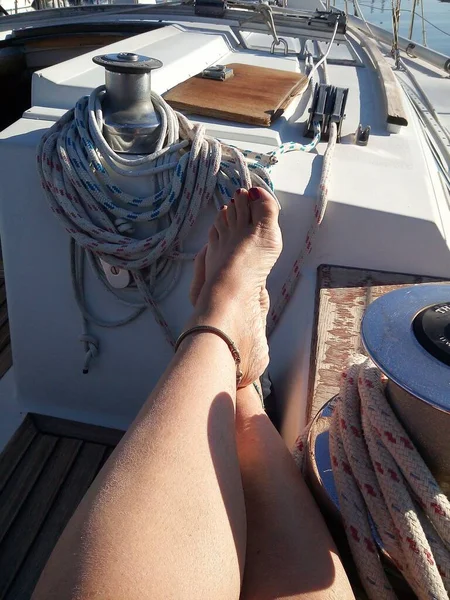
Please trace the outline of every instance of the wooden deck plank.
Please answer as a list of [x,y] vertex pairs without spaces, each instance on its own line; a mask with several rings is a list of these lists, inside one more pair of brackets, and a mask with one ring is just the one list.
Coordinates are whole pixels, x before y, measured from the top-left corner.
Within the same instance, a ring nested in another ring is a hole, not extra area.
[[3,274],[3,270],[1,270],[0,277],[0,380],[12,365],[12,356],[10,340],[10,333],[8,315],[6,289],[5,282]]
[[83,423],[43,415],[33,414],[29,414],[39,431],[63,437],[79,439],[95,443],[103,444],[109,446],[116,446],[124,434],[124,431]]
[[0,327],[4,325],[8,320],[8,314],[7,307],[6,303],[1,306],[0,307]]
[[0,456],[0,494],[14,470],[24,455],[37,433],[37,429],[31,419],[27,416],[7,444]]
[[90,485],[105,457],[105,453],[109,453],[112,449],[99,444],[87,442],[83,444],[70,471],[51,508],[36,539],[32,545],[13,582],[6,595],[4,600],[29,600],[41,573],[52,551],[64,528]]
[[6,290],[5,283],[3,277],[0,276],[0,306],[2,306],[6,301]]
[[9,322],[7,321],[1,326],[0,327],[0,350],[2,350],[9,344],[10,340],[10,335]]
[[0,352],[0,379],[2,378],[12,365],[12,354],[11,343],[8,343]]
[[47,461],[54,449],[58,440],[55,436],[38,434],[31,443],[25,454],[6,484],[0,496],[0,544],[7,533],[10,527],[44,468]]
[[[0,456],[0,474],[5,482],[4,493],[0,495],[0,532],[4,533],[0,542],[0,600],[29,600],[38,579],[62,531],[98,472],[114,450],[112,441],[117,442],[124,432],[98,427],[35,415],[28,416],[5,450],[3,456],[7,463]],[[49,456],[43,456],[39,449],[43,439],[52,440],[53,450]],[[90,439],[94,435],[106,440],[108,445],[82,441],[83,434]],[[62,431],[69,433],[70,437],[57,437]],[[38,430],[35,421],[44,428],[47,433]],[[12,465],[6,469],[5,464]]]
[[97,474],[106,462],[113,452],[115,448],[115,446],[108,446],[110,447],[106,447],[106,448],[102,461],[99,466],[98,469]]
[[338,393],[340,374],[354,352],[364,352],[360,339],[360,326],[366,308],[373,300],[389,291],[410,285],[443,281],[443,279],[423,276],[325,265],[321,265],[318,270],[315,321],[313,329],[307,414],[308,420],[312,419],[326,402]]
[[23,504],[20,512],[17,516],[0,546],[0,599],[3,600],[18,571],[38,533],[48,513],[57,494],[69,471],[80,449],[82,441],[73,439],[60,439],[57,444],[52,456],[41,473],[36,483]]

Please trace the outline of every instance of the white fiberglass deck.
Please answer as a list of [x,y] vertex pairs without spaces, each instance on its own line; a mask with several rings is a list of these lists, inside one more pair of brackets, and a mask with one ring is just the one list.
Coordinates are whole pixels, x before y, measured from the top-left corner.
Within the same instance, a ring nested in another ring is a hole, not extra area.
[[[7,287],[18,410],[42,413],[120,428],[129,424],[173,354],[149,311],[130,325],[110,330],[93,328],[102,348],[88,375],[82,375],[83,349],[78,339],[81,332],[81,319],[73,295],[70,276],[68,235],[50,212],[42,194],[35,166],[36,146],[43,131],[80,97],[104,82],[103,70],[91,62],[91,53],[37,73],[33,82],[33,107],[19,121],[0,134],[0,162],[3,174],[0,184],[0,226]],[[431,155],[412,110],[405,100],[410,125],[397,134],[388,134],[377,75],[358,47],[365,66],[327,65],[330,84],[350,88],[341,144],[337,146],[333,161],[328,211],[297,290],[271,340],[271,375],[277,394],[284,401],[288,439],[301,426],[305,408],[317,265],[324,263],[435,276],[450,277],[450,257],[447,239],[450,231],[449,210]],[[161,93],[210,64],[241,62],[295,71],[305,69],[295,56],[273,56],[262,50],[240,51],[233,33],[225,29],[176,25],[143,34],[108,47],[103,52],[133,51],[162,60],[165,66],[153,78],[154,89]],[[280,220],[284,239],[284,252],[269,281],[269,291],[275,299],[302,245],[311,220],[326,142],[321,142],[316,152],[284,154],[271,173],[282,208]],[[305,141],[302,137],[310,93],[294,101],[270,130],[204,119],[209,133],[244,148],[267,152],[284,141]],[[180,284],[161,308],[174,333],[179,334],[190,311],[187,292],[192,271],[191,264],[185,266]],[[89,275],[86,288],[89,305],[94,312],[109,317],[123,316],[125,310]],[[207,228],[214,215],[212,207],[205,213],[188,240],[187,250],[198,250],[205,243]],[[354,146],[352,136],[359,123],[373,127],[368,147]],[[258,47],[270,42],[270,38],[252,33],[246,41]],[[342,47],[331,50],[339,55],[344,51]],[[146,181],[135,182],[142,191]]]

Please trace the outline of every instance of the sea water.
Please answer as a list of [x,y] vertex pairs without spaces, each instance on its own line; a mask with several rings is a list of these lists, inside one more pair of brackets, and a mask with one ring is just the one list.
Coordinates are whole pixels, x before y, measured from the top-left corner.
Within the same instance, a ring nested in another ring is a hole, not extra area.
[[[427,46],[444,54],[450,55],[450,1],[432,0],[423,0],[423,9],[425,21],[423,32],[421,14],[422,8],[419,0],[416,5],[412,39],[420,44],[424,44],[424,35]],[[392,31],[392,0],[358,0],[361,10],[368,21]],[[413,0],[402,0],[399,32],[401,36],[408,37],[413,7]],[[348,14],[354,14],[353,0],[347,0]],[[337,8],[345,9],[345,0],[335,0]]]

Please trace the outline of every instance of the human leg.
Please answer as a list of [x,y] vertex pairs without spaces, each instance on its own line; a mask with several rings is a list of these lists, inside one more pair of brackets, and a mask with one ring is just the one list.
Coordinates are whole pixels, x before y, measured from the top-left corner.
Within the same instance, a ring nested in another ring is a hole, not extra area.
[[[248,386],[237,391],[236,433],[239,460],[244,491],[247,520],[247,544],[246,561],[241,600],[273,600],[277,598],[303,600],[322,600],[330,598],[351,599],[353,595],[341,562],[321,515],[295,465],[284,443],[265,413],[253,386]],[[195,306],[205,280],[205,259],[207,252],[206,246],[196,258],[195,273],[191,290],[191,301]],[[261,315],[264,326],[269,304],[267,290],[261,292]],[[239,208],[248,204],[248,193],[240,190],[235,196],[235,204]]]
[[353,595],[340,559],[320,513],[308,489],[283,441],[264,412],[257,394],[252,385],[237,391],[236,434],[238,453],[243,485],[247,518],[247,551],[241,600],[321,600],[335,598],[341,600],[352,599]]
[[[105,600],[214,599],[234,600],[239,597],[245,555],[246,527],[242,487],[235,440],[236,369],[227,345],[218,337],[209,333],[188,336],[129,430],[92,485],[60,539],[33,595],[33,600],[84,600],[95,598]],[[265,280],[281,249],[281,238],[277,221],[279,209],[269,195],[262,193],[246,211],[246,220],[232,205],[220,214],[210,232],[204,283],[190,325],[209,324],[224,330],[236,341],[241,352],[244,381],[250,382],[260,375],[267,363],[267,345],[261,320],[260,296]]]

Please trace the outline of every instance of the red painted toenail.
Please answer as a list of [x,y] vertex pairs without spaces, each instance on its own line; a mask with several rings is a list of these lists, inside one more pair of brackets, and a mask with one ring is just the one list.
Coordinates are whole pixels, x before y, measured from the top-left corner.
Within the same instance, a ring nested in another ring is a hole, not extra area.
[[258,188],[254,187],[250,188],[248,193],[249,193],[250,200],[254,201],[260,199],[260,192]]
[[222,211],[226,209],[227,208],[226,205],[222,205],[220,209]]
[[234,203],[235,202],[234,198],[231,198],[231,203]]

